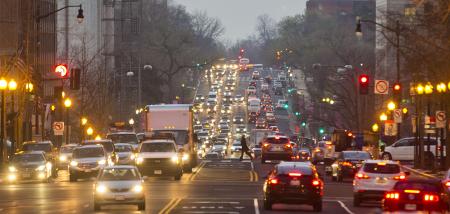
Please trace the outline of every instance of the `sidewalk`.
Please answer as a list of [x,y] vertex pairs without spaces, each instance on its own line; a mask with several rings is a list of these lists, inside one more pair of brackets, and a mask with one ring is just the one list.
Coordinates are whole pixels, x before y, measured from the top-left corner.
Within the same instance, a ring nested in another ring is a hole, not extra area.
[[[297,88],[297,92],[301,92],[303,94],[305,102],[305,104],[307,100],[311,100],[309,99],[309,95],[307,92],[306,88],[306,84],[304,80],[304,75],[302,70],[296,70],[299,72],[294,73],[294,76],[297,78],[293,80],[294,82],[295,88]],[[292,111],[292,105],[290,105],[289,112],[289,116],[290,120],[289,121],[289,125],[291,132],[291,133],[295,133],[295,128],[300,125],[298,121],[297,122],[296,117]],[[288,98],[290,104],[292,99],[289,96]],[[303,129],[304,132],[309,133],[308,131],[304,130]]]

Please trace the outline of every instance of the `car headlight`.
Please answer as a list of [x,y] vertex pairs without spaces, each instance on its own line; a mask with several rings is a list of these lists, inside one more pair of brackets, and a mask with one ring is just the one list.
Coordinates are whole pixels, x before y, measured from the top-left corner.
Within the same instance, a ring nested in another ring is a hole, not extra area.
[[145,160],[141,157],[137,157],[139,158],[136,158],[136,164],[140,164]]
[[134,155],[136,154],[131,154],[130,157],[131,160],[134,160],[136,156]]
[[76,166],[79,164],[75,161],[71,161],[70,164],[70,165],[75,167]]
[[205,149],[206,147],[205,143],[204,145],[203,143],[202,148]]
[[9,172],[15,172],[18,170],[13,166],[9,166],[8,168]]
[[133,188],[133,192],[137,193],[141,193],[143,190],[143,186],[141,185],[135,185]]
[[59,155],[59,159],[62,163],[63,162],[67,161],[67,156],[63,155],[61,155],[60,157]]
[[189,159],[189,155],[187,154],[183,154],[182,159],[184,161],[190,160]]
[[179,162],[179,158],[176,156],[175,156],[171,158],[171,161],[174,163],[178,163]]
[[37,167],[36,170],[37,171],[41,171],[45,170],[46,166],[45,165],[41,165]]
[[96,192],[99,193],[105,193],[107,189],[104,185],[100,185],[96,187]]
[[241,122],[243,122],[243,119],[240,119]]
[[99,165],[105,165],[106,164],[106,160],[104,159],[100,160],[98,162]]

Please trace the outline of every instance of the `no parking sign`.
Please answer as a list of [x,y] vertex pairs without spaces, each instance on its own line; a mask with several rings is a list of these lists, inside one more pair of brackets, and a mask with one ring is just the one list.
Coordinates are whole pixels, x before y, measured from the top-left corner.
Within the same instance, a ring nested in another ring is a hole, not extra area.
[[385,80],[375,80],[375,84],[374,91],[375,94],[383,94],[387,95],[388,93],[389,86],[389,82]]
[[436,125],[435,123],[436,128],[445,128],[446,122],[446,115],[445,111],[436,111]]

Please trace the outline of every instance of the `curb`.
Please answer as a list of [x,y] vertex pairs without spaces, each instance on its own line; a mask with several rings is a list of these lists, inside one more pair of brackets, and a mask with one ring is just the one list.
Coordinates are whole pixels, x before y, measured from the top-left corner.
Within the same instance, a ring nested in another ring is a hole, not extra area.
[[403,168],[407,170],[415,173],[425,177],[436,179],[440,179],[440,178],[430,174],[425,173],[415,169],[405,166],[400,166]]

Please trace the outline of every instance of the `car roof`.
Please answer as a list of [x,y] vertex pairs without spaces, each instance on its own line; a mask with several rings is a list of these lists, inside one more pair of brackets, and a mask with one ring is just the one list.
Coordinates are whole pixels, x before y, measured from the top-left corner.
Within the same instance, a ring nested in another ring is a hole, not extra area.
[[314,165],[310,162],[300,162],[286,161],[282,161],[277,165],[280,167],[310,167]]
[[122,131],[118,132],[113,132],[106,134],[108,135],[123,134],[137,134],[135,132],[129,131]]
[[396,164],[400,165],[401,164],[395,161],[389,160],[365,160],[364,163],[373,163],[378,164],[376,163],[381,163],[385,162],[387,164]]
[[150,140],[146,140],[142,142],[142,144],[147,143],[175,143],[174,140],[168,139],[148,139]]
[[25,152],[17,153],[18,155],[23,154],[36,154],[45,155],[45,152],[43,151],[27,151]]
[[67,144],[65,145],[60,146],[62,147],[77,147],[80,145],[76,144]]
[[50,141],[28,141],[23,143],[24,145],[27,144],[52,144],[52,145],[54,144]]
[[108,139],[103,139],[99,140],[86,140],[82,143],[85,144],[91,144],[100,143],[111,142],[112,144],[112,140]]
[[265,138],[283,138],[290,139],[286,136],[280,135],[269,135]]
[[82,145],[75,148],[75,149],[90,148],[102,148],[104,147],[100,144],[90,144],[86,145]]
[[127,143],[115,143],[114,146],[133,146],[131,144]]

